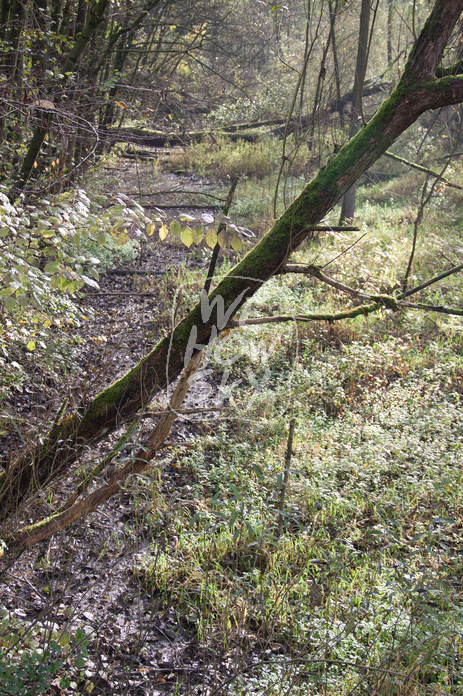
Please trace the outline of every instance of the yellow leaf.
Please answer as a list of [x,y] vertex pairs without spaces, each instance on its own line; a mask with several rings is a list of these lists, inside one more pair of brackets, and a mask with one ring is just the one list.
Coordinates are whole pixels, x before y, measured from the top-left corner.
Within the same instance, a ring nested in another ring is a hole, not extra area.
[[151,223],[150,223],[146,225],[146,233],[148,236],[152,236],[154,233],[156,229],[156,228],[155,224]]
[[228,243],[228,238],[229,236],[227,231],[226,230],[222,230],[218,235],[218,236],[217,240],[221,248],[224,249],[227,247]]
[[241,251],[243,247],[243,245],[242,241],[236,232],[233,232],[230,243],[232,248],[237,252]]
[[182,230],[181,222],[175,220],[170,223],[170,232],[176,236],[180,235],[180,234]]
[[124,230],[123,232],[118,234],[115,238],[116,244],[119,248],[119,246],[123,246],[125,244],[129,241],[129,237],[126,231]]
[[199,227],[196,227],[191,230],[192,237],[193,241],[197,246],[201,243],[203,236],[203,228]]
[[116,101],[115,103],[120,107],[125,109],[129,109],[129,107],[127,105],[120,101]]
[[217,235],[215,231],[211,227],[207,232],[205,240],[207,245],[212,249],[214,248],[217,242]]
[[33,102],[33,106],[37,108],[48,110],[54,110],[55,108],[54,103],[49,100],[40,100],[40,99]]
[[169,231],[168,228],[164,223],[159,230],[159,236],[162,242],[167,236]]

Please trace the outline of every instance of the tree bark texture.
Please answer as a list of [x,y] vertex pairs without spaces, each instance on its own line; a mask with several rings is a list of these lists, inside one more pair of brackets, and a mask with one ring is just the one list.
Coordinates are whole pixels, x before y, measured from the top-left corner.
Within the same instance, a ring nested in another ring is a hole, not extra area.
[[[438,0],[411,54],[399,84],[370,121],[316,176],[276,222],[259,244],[222,280],[208,298],[210,313],[200,303],[131,370],[102,392],[89,404],[57,424],[33,451],[22,456],[0,480],[0,518],[8,518],[19,502],[57,476],[66,472],[70,464],[92,445],[128,421],[162,389],[179,375],[188,359],[186,354],[189,341],[193,336],[193,355],[211,340],[266,281],[281,270],[290,255],[304,239],[313,235],[311,227],[319,223],[354,183],[424,111],[463,101],[463,76],[450,74],[437,79],[434,73],[448,39],[463,9],[463,0]],[[219,302],[223,302],[223,312],[217,312]]]

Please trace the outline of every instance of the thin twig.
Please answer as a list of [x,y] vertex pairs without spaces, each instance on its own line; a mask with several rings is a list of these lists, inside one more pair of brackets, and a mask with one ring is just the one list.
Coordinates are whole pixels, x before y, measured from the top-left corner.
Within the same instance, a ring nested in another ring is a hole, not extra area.
[[307,227],[302,231],[328,231],[326,232],[335,231],[360,231],[359,227],[351,225],[316,225]]
[[208,203],[200,204],[182,204],[176,203],[178,204],[162,204],[162,206],[158,205],[150,204],[140,204],[142,208],[147,210],[151,210],[159,208],[166,209],[181,209],[204,210],[208,210],[221,208],[219,204]]
[[[414,224],[414,231],[411,251],[402,287],[404,296],[406,294],[409,277],[411,272],[418,238],[418,232],[424,213],[425,208],[431,199],[437,186],[440,181],[443,181],[443,176],[450,163],[449,159],[443,166],[441,171],[432,184],[428,193],[426,195],[426,191],[428,184],[428,179],[425,181],[421,191],[421,198],[420,205]],[[460,136],[459,136],[452,149],[455,152],[460,141]],[[434,172],[432,176],[436,176]]]
[[[156,191],[152,192],[128,192],[127,195],[137,197],[143,197],[147,198],[159,195],[186,194],[191,194],[191,195],[208,197],[218,201],[223,204],[227,200],[215,195],[201,191],[188,190],[180,189],[167,189],[165,190]],[[161,204],[159,207],[160,208],[164,207]]]
[[352,296],[360,299],[371,300],[371,295],[352,288],[346,285],[326,274],[318,267],[313,265],[293,264],[288,264],[279,271],[280,274],[285,274],[289,273],[294,274],[304,274],[312,276],[327,284]]
[[[358,238],[350,245],[336,256],[324,265],[323,268],[325,268],[342,256],[345,254],[359,242],[366,236],[367,232],[366,232]],[[346,227],[341,227],[341,229],[348,230],[348,229],[347,225]]]
[[[278,323],[292,321],[300,322],[319,321],[326,321],[330,322],[354,318],[358,316],[367,315],[374,312],[383,307],[387,307],[391,309],[396,309],[400,306],[393,297],[387,296],[377,296],[377,301],[367,305],[361,305],[357,307],[336,312],[329,312],[309,313],[302,315],[280,315],[238,320],[232,320],[228,323],[226,328],[229,329],[245,326],[258,325],[270,323]],[[375,295],[371,298],[375,301]]]
[[451,275],[463,270],[463,263],[453,267],[445,272],[436,276],[414,288],[411,289],[402,294],[401,297],[404,298],[416,293],[429,286]]
[[450,315],[459,316],[463,316],[463,309],[453,308],[441,306],[437,306],[424,304],[420,303],[415,303],[399,302],[399,306],[404,308],[417,309]]
[[293,444],[295,424],[295,418],[293,417],[290,422],[285,464],[284,475],[282,483],[280,496],[278,518],[278,522],[276,536],[278,538],[280,537],[283,529],[284,517],[285,517],[284,512],[285,500],[289,478]]
[[101,291],[99,292],[93,292],[85,293],[85,297],[92,296],[129,296],[152,297],[159,297],[159,292],[132,292],[110,291]]
[[[430,176],[440,179],[442,183],[449,187],[454,188],[459,190],[463,190],[463,186],[450,182],[442,176],[439,173],[425,167],[412,162],[394,154],[388,151],[384,153],[384,155],[409,167],[424,173]],[[453,155],[449,155],[447,159],[451,159]]]
[[[197,414],[201,413],[214,412],[226,410],[225,407],[208,407],[206,408],[175,409],[175,414],[179,416]],[[142,414],[139,418],[144,419],[163,416],[171,414],[174,412],[172,409],[168,409],[160,411],[148,411]]]

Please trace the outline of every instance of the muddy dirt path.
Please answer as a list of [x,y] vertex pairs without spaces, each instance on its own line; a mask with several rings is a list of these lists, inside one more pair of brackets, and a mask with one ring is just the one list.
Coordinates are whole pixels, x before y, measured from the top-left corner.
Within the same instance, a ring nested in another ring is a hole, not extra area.
[[[45,628],[53,627],[56,635],[81,629],[85,632],[89,658],[84,668],[64,691],[51,679],[48,694],[124,694],[128,696],[155,696],[168,693],[207,694],[223,669],[221,661],[209,647],[199,643],[194,626],[164,603],[137,579],[136,569],[148,552],[159,551],[176,541],[168,522],[168,507],[188,499],[193,476],[178,465],[175,447],[161,451],[147,476],[129,481],[118,496],[89,517],[22,555],[17,562],[4,569],[3,582],[0,586],[0,611],[14,623],[29,627],[29,635],[43,645]],[[180,265],[207,270],[208,258],[194,257],[183,247],[157,242],[144,248],[141,257],[101,276],[99,292],[88,292],[82,300],[82,306],[92,318],[79,329],[81,343],[79,351],[80,380],[73,393],[76,403],[99,389],[135,364],[169,328],[177,273]],[[131,195],[152,173],[152,164],[135,165],[124,161],[120,172],[116,162],[108,177],[108,196],[122,192]],[[169,441],[181,447],[188,447],[192,435],[210,431],[218,425],[220,413],[181,418],[175,425]],[[203,193],[211,182],[197,182],[163,172],[149,184],[155,191],[191,189],[196,183]],[[204,388],[190,390],[186,407],[213,406],[221,403],[216,388],[211,396]],[[156,197],[151,190],[149,204],[186,204],[184,194],[163,194]],[[58,501],[37,499],[36,513],[49,514]],[[63,483],[61,494],[64,498],[72,489],[74,479]],[[73,675],[72,656],[68,660],[68,669]],[[157,497],[163,493],[162,510]],[[138,199],[147,204],[147,196]]]

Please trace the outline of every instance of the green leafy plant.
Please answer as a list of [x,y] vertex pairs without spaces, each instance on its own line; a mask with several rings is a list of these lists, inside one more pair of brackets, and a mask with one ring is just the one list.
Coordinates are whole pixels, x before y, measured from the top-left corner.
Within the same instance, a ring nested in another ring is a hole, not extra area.
[[2,609],[0,627],[0,672],[1,676],[0,693],[6,696],[13,694],[17,696],[35,696],[49,691],[52,683],[67,689],[75,679],[79,680],[79,675],[85,664],[88,654],[88,639],[83,629],[77,629],[74,636],[65,631],[59,631],[55,628],[51,630],[40,623],[29,629],[26,621]]

